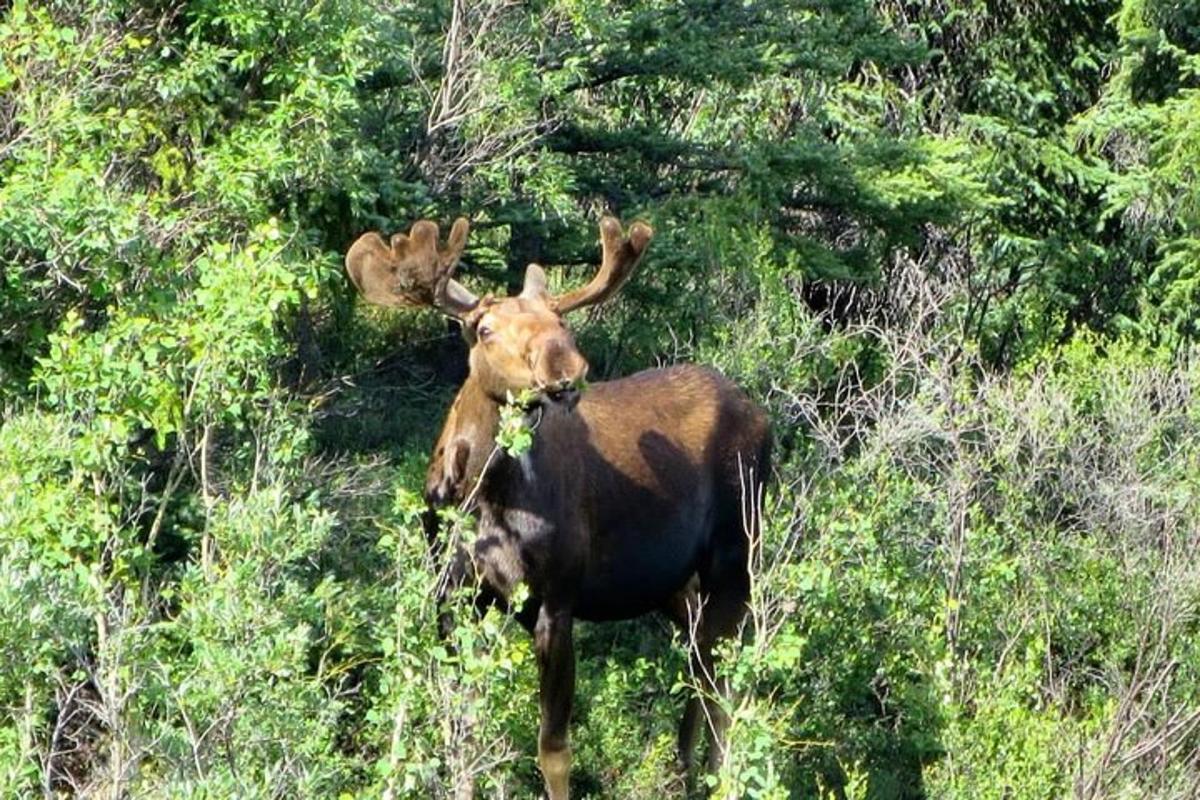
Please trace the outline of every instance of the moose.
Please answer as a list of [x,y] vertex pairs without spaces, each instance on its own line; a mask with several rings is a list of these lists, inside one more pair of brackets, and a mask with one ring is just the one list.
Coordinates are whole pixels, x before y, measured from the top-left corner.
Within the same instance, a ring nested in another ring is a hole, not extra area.
[[[563,316],[612,297],[630,277],[654,233],[646,223],[633,222],[626,237],[617,219],[605,216],[600,223],[602,258],[598,271],[585,287],[551,295],[542,266],[529,264],[520,293],[510,297],[477,296],[453,277],[468,235],[467,219],[456,220],[443,246],[436,223],[424,219],[386,242],[378,233],[363,234],[348,251],[345,269],[365,301],[386,306],[429,306],[460,322],[469,350],[469,375],[455,398],[432,454],[425,499],[433,507],[461,501],[469,492],[477,505],[476,538],[453,555],[452,584],[474,578],[491,601],[503,603],[522,582],[529,591],[517,617],[533,634],[539,674],[538,762],[550,800],[567,799],[570,758],[568,731],[574,688],[573,620],[619,620],[661,611],[693,635],[692,668],[706,689],[687,701],[678,736],[680,766],[688,774],[702,716],[711,731],[709,769],[720,760],[726,721],[719,707],[712,651],[716,640],[735,634],[746,613],[750,587],[748,552],[758,519],[746,507],[760,493],[769,469],[771,438],[767,414],[733,383],[711,369],[688,364],[648,370],[620,379],[583,385],[589,364],[577,349]],[[531,448],[515,457],[494,447],[503,404],[522,393],[534,399],[522,410],[536,430]]]

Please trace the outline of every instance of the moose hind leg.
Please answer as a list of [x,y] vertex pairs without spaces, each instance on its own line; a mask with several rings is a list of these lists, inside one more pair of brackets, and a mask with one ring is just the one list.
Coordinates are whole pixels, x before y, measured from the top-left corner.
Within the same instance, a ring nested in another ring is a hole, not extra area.
[[[698,735],[702,729],[708,731],[710,743],[706,763],[707,772],[716,774],[725,756],[725,734],[729,719],[723,707],[729,695],[728,682],[717,676],[713,648],[716,642],[727,634],[716,625],[707,621],[713,600],[711,596],[706,598],[702,609],[684,629],[689,649],[689,668],[697,689],[688,697],[678,731],[678,764],[690,789],[692,782],[692,768]],[[717,612],[712,617],[729,619],[728,615]],[[736,630],[737,622],[732,627],[731,633]]]
[[701,607],[699,624],[692,652],[692,668],[700,689],[699,714],[709,733],[709,745],[706,767],[709,774],[716,774],[726,757],[726,733],[730,721],[725,709],[731,693],[728,681],[717,675],[712,649],[721,640],[736,636],[747,613],[750,589],[747,537],[740,527],[730,531],[732,540],[726,550],[715,553],[700,572],[700,589]]
[[[711,663],[711,648],[706,645],[701,634],[701,609],[698,578],[694,575],[685,586],[666,603],[662,610],[680,629],[688,645],[692,675],[700,675],[703,670],[703,662]],[[696,741],[703,712],[700,694],[693,693],[688,696],[679,726],[677,761],[680,771],[689,782]]]
[[573,617],[568,609],[554,610],[542,603],[534,628],[534,637],[539,669],[539,684],[540,724],[538,746],[538,762],[543,775],[549,800],[567,800],[570,768],[569,724],[573,699],[575,662],[572,638]]

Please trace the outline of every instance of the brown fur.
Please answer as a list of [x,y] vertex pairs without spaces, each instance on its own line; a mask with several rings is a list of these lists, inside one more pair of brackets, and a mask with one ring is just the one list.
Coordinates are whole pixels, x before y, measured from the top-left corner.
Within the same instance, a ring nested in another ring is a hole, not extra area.
[[[712,646],[718,638],[734,634],[745,613],[749,589],[748,538],[743,507],[757,497],[769,467],[770,436],[767,415],[731,382],[710,369],[688,365],[650,370],[575,392],[588,370],[559,312],[606,298],[628,277],[651,235],[648,226],[635,225],[626,241],[614,219],[603,222],[604,261],[599,275],[585,288],[557,298],[547,295],[542,269],[531,265],[521,296],[480,300],[461,292],[451,299],[471,345],[470,372],[448,415],[427,472],[426,493],[431,507],[459,502],[477,487],[478,532],[470,548],[456,552],[449,589],[479,577],[485,598],[503,603],[520,582],[528,586],[530,599],[517,615],[534,635],[541,682],[539,756],[551,800],[566,799],[570,752],[567,731],[574,687],[573,620],[626,619],[659,609],[690,630],[690,617],[697,618],[693,668],[711,698],[721,689],[712,680]],[[517,458],[493,453],[501,402],[523,389],[536,389],[541,398],[527,413],[537,428],[531,451]],[[680,760],[688,766],[701,716],[713,721],[710,762],[721,756],[723,720],[716,703],[691,698],[680,726]],[[354,279],[357,285],[386,286],[368,271]],[[450,265],[431,278],[447,284]],[[432,244],[427,261],[437,258]]]

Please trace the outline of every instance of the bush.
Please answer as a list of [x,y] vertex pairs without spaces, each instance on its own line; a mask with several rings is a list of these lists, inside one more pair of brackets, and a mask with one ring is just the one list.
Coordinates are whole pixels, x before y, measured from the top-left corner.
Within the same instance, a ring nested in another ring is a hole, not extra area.
[[[1186,5],[1145,0],[996,4],[850,0],[815,8],[797,3],[359,2],[13,2],[0,22],[0,794],[16,797],[443,797],[471,784],[482,797],[537,794],[535,676],[529,640],[510,617],[454,597],[450,636],[437,636],[440,562],[426,546],[416,497],[429,447],[463,366],[461,343],[431,314],[382,314],[355,307],[339,265],[349,241],[368,228],[393,233],[417,218],[473,218],[461,278],[497,293],[533,260],[550,263],[553,287],[579,283],[596,263],[595,220],[603,212],[648,218],[657,232],[649,257],[620,299],[576,325],[595,380],[689,359],[719,367],[771,410],[779,453],[754,549],[752,610],[742,636],[722,646],[732,728],[723,764],[694,794],[764,798],[1187,797],[1200,778],[1200,608],[1196,331],[1196,17]],[[688,640],[653,618],[579,629],[573,788],[582,797],[684,797],[673,763],[676,720],[690,691]],[[456,514],[442,535],[470,536],[471,519]]]

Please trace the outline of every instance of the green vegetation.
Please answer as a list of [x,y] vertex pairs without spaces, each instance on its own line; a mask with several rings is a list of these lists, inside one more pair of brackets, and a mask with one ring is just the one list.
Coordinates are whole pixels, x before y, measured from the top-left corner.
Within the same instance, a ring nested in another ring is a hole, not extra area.
[[[355,302],[340,259],[358,233],[467,214],[474,228],[459,275],[478,290],[505,291],[531,260],[549,265],[555,287],[585,281],[597,260],[596,222],[603,211],[651,222],[657,235],[622,297],[575,323],[594,381],[684,359],[715,365],[761,400],[775,418],[778,462],[755,555],[754,604],[744,639],[726,644],[723,665],[735,687],[730,757],[712,780],[714,796],[758,798],[1189,798],[1200,788],[1200,9],[1166,0],[855,0],[797,1],[215,0],[13,0],[0,20],[0,796],[204,798],[442,797],[473,773],[480,797],[535,795],[536,672],[529,639],[509,616],[460,612],[449,642],[437,637],[439,568],[420,529],[422,469],[464,364],[458,337],[430,312],[385,313]],[[573,792],[579,797],[683,797],[672,763],[675,724],[690,685],[685,645],[661,619],[580,628]]]

